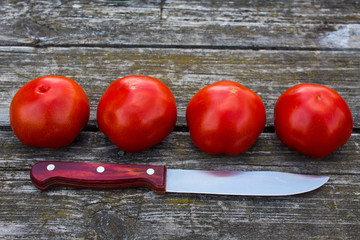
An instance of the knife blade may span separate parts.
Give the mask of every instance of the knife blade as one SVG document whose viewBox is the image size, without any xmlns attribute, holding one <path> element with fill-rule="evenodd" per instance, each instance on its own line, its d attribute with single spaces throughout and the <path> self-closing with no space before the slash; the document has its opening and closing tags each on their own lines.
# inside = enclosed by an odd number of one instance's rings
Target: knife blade
<svg viewBox="0 0 360 240">
<path fill-rule="evenodd" d="M 163 194 L 166 192 L 187 193 L 208 194 L 231 195 L 256 196 L 282 196 L 300 194 L 314 190 L 322 186 L 328 181 L 329 177 L 270 171 L 212 171 L 198 170 L 168 169 L 164 166 L 148 165 L 95 163 L 52 161 L 42 161 L 33 166 L 30 173 L 31 180 L 36 187 L 43 191 L 59 186 L 78 188 L 99 189 L 116 189 L 142 187 L 149 188 L 157 194 Z"/>
</svg>

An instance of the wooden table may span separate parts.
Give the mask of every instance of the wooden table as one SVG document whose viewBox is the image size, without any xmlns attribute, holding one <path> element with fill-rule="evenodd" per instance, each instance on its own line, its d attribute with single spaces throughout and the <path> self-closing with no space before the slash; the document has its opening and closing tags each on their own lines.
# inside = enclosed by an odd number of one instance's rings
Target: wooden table
<svg viewBox="0 0 360 240">
<path fill-rule="evenodd" d="M 360 233 L 360 35 L 360 1 L 278 1 L 272 2 L 256 0 L 242 1 L 140 1 L 69 1 L 61 0 L 21 1 L 1 0 L 0 5 L 0 131 L 1 144 L 0 167 L 0 239 L 359 239 Z M 329 182 L 318 190 L 301 195 L 284 197 L 251 197 L 175 194 L 157 195 L 145 189 L 136 189 L 101 191 L 59 188 L 46 192 L 38 191 L 30 181 L 29 172 L 33 164 L 45 160 L 146 164 L 163 164 L 170 168 L 228 170 L 270 170 L 331 176 Z M 110 83 L 119 78 L 130 74 L 140 74 L 156 77 L 168 85 L 175 95 L 178 109 L 178 119 L 174 131 L 162 142 L 149 150 L 138 153 L 126 153 L 115 146 L 97 128 L 95 113 L 98 101 Z M 205 154 L 193 145 L 185 122 L 185 112 L 188 101 L 202 87 L 220 80 L 237 81 L 259 94 L 264 102 L 267 113 L 266 128 L 252 148 L 245 153 L 235 156 Z M 54 74 L 75 79 L 88 94 L 91 106 L 90 122 L 71 145 L 58 150 L 34 148 L 23 145 L 11 131 L 8 112 L 11 100 L 18 89 L 27 82 L 38 77 Z M 345 146 L 321 160 L 311 159 L 287 148 L 276 137 L 273 126 L 273 108 L 278 97 L 289 87 L 304 82 L 322 84 L 337 90 L 348 103 L 353 114 L 354 124 L 353 134 Z"/>
</svg>

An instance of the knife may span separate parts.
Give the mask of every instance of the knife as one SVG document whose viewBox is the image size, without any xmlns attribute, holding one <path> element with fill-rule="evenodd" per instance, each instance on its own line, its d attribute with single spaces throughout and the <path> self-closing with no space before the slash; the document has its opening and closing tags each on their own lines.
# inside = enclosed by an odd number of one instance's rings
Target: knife
<svg viewBox="0 0 360 240">
<path fill-rule="evenodd" d="M 194 170 L 168 169 L 164 166 L 148 165 L 120 164 L 93 163 L 75 162 L 51 161 L 43 161 L 34 165 L 31 170 L 30 176 L 33 183 L 37 188 L 44 191 L 57 186 L 94 189 L 113 189 L 143 187 L 151 189 L 157 194 L 164 194 L 165 192 L 188 193 L 251 196 L 282 196 L 298 194 L 308 192 L 316 189 L 320 187 L 328 181 L 329 177 L 270 171 L 216 171 Z"/>
</svg>

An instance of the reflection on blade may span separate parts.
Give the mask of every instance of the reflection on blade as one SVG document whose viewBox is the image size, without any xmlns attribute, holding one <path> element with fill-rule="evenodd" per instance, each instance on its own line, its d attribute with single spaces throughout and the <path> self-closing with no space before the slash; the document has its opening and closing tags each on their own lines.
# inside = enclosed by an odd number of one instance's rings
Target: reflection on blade
<svg viewBox="0 0 360 240">
<path fill-rule="evenodd" d="M 297 174 L 280 172 L 266 171 L 235 172 L 233 171 L 214 171 L 192 170 L 168 169 L 167 171 L 166 192 L 189 193 L 214 194 L 229 195 L 260 196 L 281 196 L 298 194 L 310 191 L 320 187 L 328 181 L 329 177 Z"/>
</svg>

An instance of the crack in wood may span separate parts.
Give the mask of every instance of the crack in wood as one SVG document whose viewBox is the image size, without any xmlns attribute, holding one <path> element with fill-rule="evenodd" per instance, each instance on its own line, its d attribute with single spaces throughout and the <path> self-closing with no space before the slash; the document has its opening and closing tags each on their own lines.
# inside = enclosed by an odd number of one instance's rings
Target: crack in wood
<svg viewBox="0 0 360 240">
<path fill-rule="evenodd" d="M 160 5 L 160 20 L 163 20 L 163 14 L 164 6 L 166 2 L 166 0 L 161 0 Z"/>
</svg>

